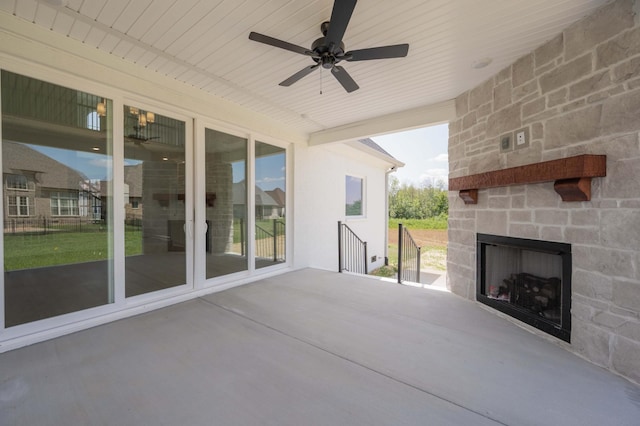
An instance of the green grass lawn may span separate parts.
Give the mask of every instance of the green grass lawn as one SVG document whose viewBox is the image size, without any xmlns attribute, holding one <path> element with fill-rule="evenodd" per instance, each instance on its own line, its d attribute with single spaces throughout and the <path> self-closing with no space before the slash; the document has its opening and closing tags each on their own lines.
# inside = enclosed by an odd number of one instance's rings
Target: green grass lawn
<svg viewBox="0 0 640 426">
<path fill-rule="evenodd" d="M 35 234 L 4 234 L 4 262 L 6 271 L 102 260 L 109 258 L 109 234 L 103 230 L 88 232 L 54 232 L 43 235 Z M 142 234 L 139 228 L 129 229 L 125 232 L 125 252 L 127 256 L 142 253 Z"/>
<path fill-rule="evenodd" d="M 389 229 L 398 229 L 398 224 L 402 223 L 404 227 L 411 229 L 425 229 L 446 230 L 448 227 L 448 216 L 438 216 L 436 217 L 421 219 L 389 219 Z"/>
</svg>

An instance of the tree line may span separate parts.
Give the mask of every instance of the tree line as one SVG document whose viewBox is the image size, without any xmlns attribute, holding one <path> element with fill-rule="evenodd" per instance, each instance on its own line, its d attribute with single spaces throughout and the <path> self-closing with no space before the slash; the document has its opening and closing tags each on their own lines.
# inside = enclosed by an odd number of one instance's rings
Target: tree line
<svg viewBox="0 0 640 426">
<path fill-rule="evenodd" d="M 437 217 L 448 216 L 448 191 L 444 190 L 444 182 L 437 182 L 435 186 L 431 185 L 425 185 L 421 187 L 416 187 L 412 184 L 401 183 L 396 177 L 391 176 L 389 183 L 389 214 L 390 218 L 406 219 L 423 219 Z"/>
</svg>

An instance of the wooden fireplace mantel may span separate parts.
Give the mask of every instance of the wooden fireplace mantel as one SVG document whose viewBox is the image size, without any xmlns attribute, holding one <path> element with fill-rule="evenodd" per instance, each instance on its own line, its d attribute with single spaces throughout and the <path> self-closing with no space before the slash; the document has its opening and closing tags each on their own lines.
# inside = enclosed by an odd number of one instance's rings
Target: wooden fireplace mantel
<svg viewBox="0 0 640 426">
<path fill-rule="evenodd" d="M 514 185 L 538 183 L 554 181 L 554 189 L 561 196 L 563 201 L 589 201 L 591 197 L 591 177 L 606 177 L 606 155 L 581 155 L 572 157 L 526 165 L 461 177 L 449 179 L 449 190 L 458 190 L 460 196 L 466 204 L 477 204 L 479 189 L 501 187 Z"/>
</svg>

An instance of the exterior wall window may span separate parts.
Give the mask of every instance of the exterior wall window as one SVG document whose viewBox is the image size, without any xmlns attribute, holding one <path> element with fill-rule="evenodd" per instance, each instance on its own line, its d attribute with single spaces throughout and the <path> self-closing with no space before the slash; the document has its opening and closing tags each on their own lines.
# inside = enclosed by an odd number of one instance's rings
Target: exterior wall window
<svg viewBox="0 0 640 426">
<path fill-rule="evenodd" d="M 28 190 L 28 182 L 26 176 L 20 175 L 8 175 L 6 181 L 7 189 L 24 190 Z"/>
<path fill-rule="evenodd" d="M 78 196 L 76 193 L 70 192 L 52 192 L 50 197 L 51 203 L 51 212 L 52 216 L 79 216 Z"/>
<path fill-rule="evenodd" d="M 346 175 L 346 197 L 345 212 L 346 216 L 364 216 L 364 179 L 357 177 Z"/>
<path fill-rule="evenodd" d="M 131 208 L 134 209 L 139 209 L 139 201 L 137 200 L 130 200 Z"/>
<path fill-rule="evenodd" d="M 8 207 L 10 216 L 30 216 L 30 207 L 29 198 L 25 196 L 8 196 Z"/>
</svg>

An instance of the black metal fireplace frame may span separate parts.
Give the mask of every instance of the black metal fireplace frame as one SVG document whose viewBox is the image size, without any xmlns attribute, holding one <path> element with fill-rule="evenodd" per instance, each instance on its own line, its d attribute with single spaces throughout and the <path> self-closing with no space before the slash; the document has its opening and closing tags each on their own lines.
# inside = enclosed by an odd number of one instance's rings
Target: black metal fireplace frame
<svg viewBox="0 0 640 426">
<path fill-rule="evenodd" d="M 571 288 L 572 266 L 571 245 L 563 243 L 517 238 L 477 233 L 477 263 L 476 300 L 560 339 L 570 343 L 571 327 Z M 562 269 L 561 314 L 560 325 L 554 322 L 532 313 L 528 310 L 512 304 L 486 297 L 486 285 L 482 267 L 485 263 L 487 245 L 509 247 L 560 255 L 562 260 Z"/>
</svg>

